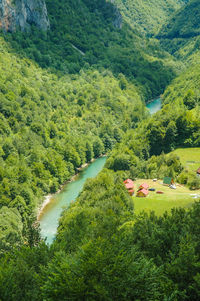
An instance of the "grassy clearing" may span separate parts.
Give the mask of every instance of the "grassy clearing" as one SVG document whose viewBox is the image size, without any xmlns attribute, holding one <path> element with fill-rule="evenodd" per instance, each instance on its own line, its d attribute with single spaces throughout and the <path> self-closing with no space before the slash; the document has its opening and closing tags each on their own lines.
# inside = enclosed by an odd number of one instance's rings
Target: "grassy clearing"
<svg viewBox="0 0 200 301">
<path fill-rule="evenodd" d="M 181 149 L 177 149 L 171 153 L 178 155 L 180 158 L 181 162 L 185 168 L 191 171 L 195 172 L 200 166 L 200 148 L 179 148 Z"/>
<path fill-rule="evenodd" d="M 139 197 L 133 196 L 134 203 L 135 209 L 135 213 L 137 214 L 144 210 L 144 211 L 148 212 L 153 211 L 158 215 L 162 215 L 166 211 L 170 212 L 173 207 L 181 207 L 188 208 L 198 199 L 194 199 L 190 194 L 200 194 L 200 190 L 191 191 L 187 187 L 178 185 L 176 190 L 172 189 L 167 186 L 162 186 L 162 180 L 158 180 L 157 182 L 154 182 L 150 179 L 139 179 L 134 182 L 135 190 L 144 182 L 149 184 L 150 188 L 155 188 L 157 192 L 159 190 L 164 192 L 164 194 L 159 194 L 150 191 L 148 196 L 143 198 L 144 197 Z"/>
</svg>

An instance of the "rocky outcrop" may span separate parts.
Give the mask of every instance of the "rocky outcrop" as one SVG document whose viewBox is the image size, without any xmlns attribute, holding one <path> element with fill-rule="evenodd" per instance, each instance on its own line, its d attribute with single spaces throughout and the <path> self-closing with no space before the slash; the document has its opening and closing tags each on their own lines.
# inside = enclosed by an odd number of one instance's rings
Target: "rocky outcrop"
<svg viewBox="0 0 200 301">
<path fill-rule="evenodd" d="M 113 21 L 113 25 L 117 28 L 121 29 L 122 27 L 122 20 L 123 22 L 122 16 L 118 8 L 115 4 L 115 0 L 111 0 L 109 1 L 113 4 L 114 8 L 115 19 Z"/>
<path fill-rule="evenodd" d="M 7 31 L 12 31 L 13 29 L 14 22 L 15 18 L 15 10 L 13 6 L 11 4 L 9 0 L 0 0 L 0 28 L 1 28 Z"/>
<path fill-rule="evenodd" d="M 18 28 L 23 31 L 25 31 L 29 29 L 31 25 L 35 25 L 42 30 L 46 31 L 50 26 L 47 13 L 46 5 L 44 0 L 0 0 L 0 26 L 3 30 L 8 31 L 14 31 Z"/>
<path fill-rule="evenodd" d="M 121 29 L 122 27 L 122 20 L 123 22 L 122 16 L 119 10 L 116 8 L 115 13 L 115 18 L 113 22 L 113 25 L 117 28 Z"/>
</svg>

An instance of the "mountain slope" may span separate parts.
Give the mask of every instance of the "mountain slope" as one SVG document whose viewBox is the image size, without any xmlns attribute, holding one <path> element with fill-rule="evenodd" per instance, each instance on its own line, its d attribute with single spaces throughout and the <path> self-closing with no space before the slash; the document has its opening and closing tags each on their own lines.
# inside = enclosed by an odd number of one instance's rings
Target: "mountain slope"
<svg viewBox="0 0 200 301">
<path fill-rule="evenodd" d="M 189 1 L 187 0 L 158 0 L 160 1 L 155 0 L 151 0 L 145 1 L 137 0 L 133 1 L 129 0 L 121 1 L 123 0 L 116 0 L 112 3 L 115 3 L 120 10 L 124 18 L 128 23 L 139 31 L 151 36 L 155 33 L 157 33 L 160 27 L 169 19 L 170 15 L 174 13 L 178 9 Z"/>
<path fill-rule="evenodd" d="M 12 35 L 6 35 L 5 37 L 11 44 L 13 50 L 34 60 L 44 68 L 51 68 L 51 72 L 74 73 L 78 73 L 81 69 L 96 68 L 101 69 L 102 67 L 108 69 L 113 72 L 115 76 L 122 72 L 127 78 L 127 79 L 138 85 L 145 99 L 150 99 L 163 92 L 166 86 L 176 74 L 176 64 L 171 57 L 160 49 L 159 44 L 155 41 L 150 41 L 139 34 L 136 29 L 134 31 L 126 21 L 123 22 L 121 29 L 115 26 L 115 22 L 119 17 L 119 13 L 114 5 L 103 0 L 99 1 L 74 0 L 62 1 L 53 1 L 47 0 L 46 2 L 51 26 L 51 30 L 45 33 L 33 28 L 29 35 L 19 32 Z"/>
<path fill-rule="evenodd" d="M 49 22 L 47 14 L 46 5 L 44 0 L 16 0 L 12 1 L 8 0 L 1 0 L 0 5 L 0 28 L 6 31 L 14 31 L 17 29 L 24 31 L 30 29 L 30 25 L 34 25 L 44 31 L 49 30 Z"/>
<path fill-rule="evenodd" d="M 36 210 L 44 194 L 56 192 L 61 184 L 70 179 L 79 167 L 113 148 L 115 143 L 119 142 L 127 129 L 134 126 L 138 121 L 144 117 L 146 113 L 145 108 L 141 101 L 137 88 L 127 82 L 122 74 L 117 80 L 109 71 L 98 72 L 94 70 L 81 73 L 77 75 L 59 77 L 40 68 L 29 60 L 20 58 L 10 52 L 4 40 L 0 39 L 1 43 L 0 64 L 0 186 L 0 207 L 5 206 L 18 209 L 24 224 L 24 233 L 26 237 L 27 221 Z"/>
<path fill-rule="evenodd" d="M 200 36 L 199 38 L 200 30 L 200 5 L 199 1 L 195 0 L 191 0 L 172 16 L 163 26 L 157 36 L 160 40 L 161 46 L 180 60 L 187 61 L 191 54 L 198 52 L 200 43 Z"/>
<path fill-rule="evenodd" d="M 200 34 L 200 4 L 198 0 L 190 0 L 187 5 L 186 5 L 173 15 L 171 19 L 167 22 L 160 31 L 158 35 L 160 37 L 169 38 L 173 39 L 174 38 L 190 38 L 196 36 Z"/>
</svg>

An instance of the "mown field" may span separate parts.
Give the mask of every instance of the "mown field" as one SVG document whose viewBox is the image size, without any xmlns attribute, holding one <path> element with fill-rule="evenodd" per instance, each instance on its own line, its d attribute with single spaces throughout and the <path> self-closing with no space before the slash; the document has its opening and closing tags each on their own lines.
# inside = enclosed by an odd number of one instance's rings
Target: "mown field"
<svg viewBox="0 0 200 301">
<path fill-rule="evenodd" d="M 182 185 L 176 185 L 177 189 L 172 189 L 167 186 L 162 186 L 162 179 L 155 182 L 151 179 L 137 179 L 134 183 L 135 192 L 142 183 L 148 183 L 149 187 L 157 189 L 154 193 L 150 191 L 148 197 L 139 197 L 133 196 L 135 211 L 136 215 L 137 214 L 144 210 L 144 211 L 148 212 L 153 211 L 158 215 L 162 215 L 166 211 L 170 212 L 173 207 L 178 207 L 189 208 L 197 199 L 194 198 L 194 194 L 200 195 L 200 190 L 191 191 L 186 187 Z M 164 191 L 164 194 L 157 194 L 156 191 Z"/>
<path fill-rule="evenodd" d="M 172 152 L 174 154 L 178 155 L 180 158 L 181 162 L 184 167 L 190 171 L 194 171 L 195 172 L 200 166 L 200 148 L 179 148 Z"/>
</svg>

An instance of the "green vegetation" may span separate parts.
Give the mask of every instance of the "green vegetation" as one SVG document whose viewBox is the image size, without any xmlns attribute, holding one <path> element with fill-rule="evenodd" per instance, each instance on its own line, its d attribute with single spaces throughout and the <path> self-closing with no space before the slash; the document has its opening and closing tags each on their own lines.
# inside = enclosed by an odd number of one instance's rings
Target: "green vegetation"
<svg viewBox="0 0 200 301">
<path fill-rule="evenodd" d="M 176 154 L 180 159 L 181 163 L 184 167 L 190 171 L 196 172 L 196 171 L 200 166 L 200 148 L 182 148 L 178 149 L 177 148 L 174 152 L 173 150 L 173 154 Z"/>
<path fill-rule="evenodd" d="M 137 28 L 139 31 L 151 36 L 155 33 L 157 33 L 159 29 L 169 18 L 173 13 L 186 3 L 189 1 L 187 0 L 162 0 L 158 1 L 154 0 L 150 0 L 146 1 L 138 0 L 133 1 L 129 0 L 122 1 L 120 0 L 116 0 L 115 2 L 120 9 L 123 14 L 124 18 L 133 28 Z"/>
<path fill-rule="evenodd" d="M 200 21 L 200 5 L 198 0 L 190 0 L 186 5 L 172 15 L 170 19 L 165 23 L 157 35 L 160 40 L 162 47 L 175 56 L 179 59 L 186 61 L 190 59 L 191 54 L 198 53 L 199 50 L 200 40 L 199 36 L 200 32 L 199 19 Z"/>
<path fill-rule="evenodd" d="M 59 77 L 39 68 L 28 60 L 22 60 L 10 53 L 3 39 L 1 40 L 0 71 L 1 75 L 0 82 L 0 122 L 1 126 L 0 151 L 0 192 L 1 206 L 16 208 L 21 215 L 25 229 L 25 233 L 30 214 L 35 211 L 43 195 L 57 191 L 60 185 L 71 178 L 78 167 L 96 157 L 112 149 L 115 143 L 120 142 L 126 130 L 133 126 L 147 114 L 138 94 L 137 89 L 126 81 L 122 74 L 116 80 L 110 72 L 103 69 L 101 73 L 97 71 L 82 71 L 80 75 Z"/>
<path fill-rule="evenodd" d="M 162 93 L 171 80 L 175 77 L 178 63 L 173 61 L 172 57 L 161 49 L 155 40 L 150 41 L 142 36 L 138 31 L 132 29 L 128 23 L 124 21 L 121 29 L 113 25 L 119 14 L 116 10 L 115 6 L 107 1 L 103 0 L 88 1 L 84 0 L 61 0 L 57 1 L 47 0 L 46 2 L 51 26 L 51 30 L 46 33 L 38 31 L 34 26 L 29 34 L 20 32 L 5 35 L 6 40 L 10 43 L 14 51 L 21 55 L 36 61 L 43 68 L 49 68 L 52 72 L 64 74 L 68 73 L 73 74 L 77 73 L 82 69 L 94 68 L 99 69 L 105 68 L 109 70 L 117 77 L 121 72 L 132 82 L 140 87 L 141 93 L 146 100 L 154 97 Z"/>
<path fill-rule="evenodd" d="M 159 34 L 159 37 L 172 38 L 190 38 L 199 35 L 200 33 L 199 20 L 200 22 L 200 4 L 198 0 L 190 0 L 186 5 L 173 15 L 171 19 L 165 24 Z"/>
<path fill-rule="evenodd" d="M 164 176 L 171 176 L 176 177 L 183 169 L 179 158 L 175 155 L 168 157 L 161 153 L 167 153 L 177 148 L 184 147 L 200 147 L 200 120 L 199 115 L 200 93 L 199 70 L 198 55 L 193 54 L 190 61 L 191 65 L 167 87 L 162 97 L 163 101 L 163 105 L 161 110 L 149 118 L 143 121 L 138 125 L 137 130 L 128 131 L 121 143 L 116 146 L 107 162 L 107 167 L 114 170 L 127 170 L 129 175 L 133 177 L 144 178 L 151 178 L 156 177 L 161 178 Z M 188 186 L 198 188 L 198 183 Z"/>
<path fill-rule="evenodd" d="M 163 215 L 166 211 L 170 213 L 172 208 L 181 208 L 179 207 L 186 208 L 191 207 L 195 200 L 191 194 L 193 194 L 190 189 L 180 185 L 176 185 L 176 189 L 172 189 L 167 186 L 162 185 L 162 179 L 160 179 L 156 182 L 153 182 L 152 179 L 137 179 L 134 183 L 135 192 L 139 186 L 144 182 L 148 184 L 150 188 L 154 188 L 158 191 L 164 192 L 163 194 L 159 194 L 150 191 L 148 196 L 143 198 L 144 197 L 133 197 L 134 206 L 135 214 L 139 214 L 143 211 L 150 213 L 150 212 L 154 211 L 157 216 Z M 200 190 L 195 190 L 195 194 L 200 195 Z"/>
<path fill-rule="evenodd" d="M 104 300 L 130 300 L 153 301 L 157 300 L 192 301 L 200 299 L 200 222 L 200 202 L 194 203 L 187 187 L 178 187 L 176 191 L 163 186 L 164 193 L 161 197 L 153 192 L 146 198 L 131 198 L 122 182 L 126 177 L 147 179 L 171 176 L 199 194 L 199 178 L 184 169 L 187 158 L 181 156 L 183 148 L 191 148 L 190 159 L 199 154 L 200 140 L 200 89 L 198 27 L 189 14 L 194 12 L 198 17 L 198 3 L 192 0 L 188 2 L 179 0 L 157 1 L 116 1 L 117 9 L 110 1 L 68 0 L 55 1 L 46 0 L 52 29 L 45 34 L 32 26 L 30 33 L 0 33 L 0 56 L 0 301 Z M 105 153 L 109 155 L 105 169 L 95 178 L 87 181 L 81 194 L 62 214 L 56 239 L 50 248 L 41 239 L 35 214 L 44 194 L 53 193 L 78 170 L 80 166 Z M 164 92 L 161 111 L 150 116 L 141 100 L 151 99 Z M 170 36 L 159 41 L 152 37 L 172 12 L 174 23 L 170 29 Z M 191 28 L 186 25 L 175 35 L 185 18 L 184 11 L 188 6 L 187 21 L 192 24 Z M 161 49 L 160 45 L 176 55 L 176 59 Z M 137 215 L 143 209 L 149 212 Z M 122 25 L 119 13 L 124 16 Z M 180 75 L 173 79 L 181 71 Z"/>
<path fill-rule="evenodd" d="M 161 217 L 156 217 L 153 213 L 149 215 L 143 214 L 137 217 L 133 215 L 133 201 L 126 191 L 120 174 L 105 170 L 95 179 L 88 181 L 77 202 L 72 204 L 68 210 L 64 212 L 59 226 L 57 238 L 50 251 L 43 243 L 34 247 L 23 247 L 19 250 L 15 250 L 0 257 L 0 295 L 3 300 L 62 300 L 66 299 L 79 300 L 130 300 L 161 300 L 165 299 L 180 300 L 198 300 L 199 294 L 199 225 L 200 203 L 197 203 L 187 211 L 183 209 L 173 209 L 170 215 L 166 214 Z"/>
<path fill-rule="evenodd" d="M 195 190 L 196 189 L 200 189 L 200 179 L 197 175 L 197 170 L 200 166 L 200 148 L 191 148 L 187 149 L 178 149 L 173 152 L 175 154 L 179 157 L 184 167 L 184 169 L 180 174 L 178 177 L 178 181 L 182 184 L 187 184 L 190 188 L 191 189 Z"/>
</svg>

